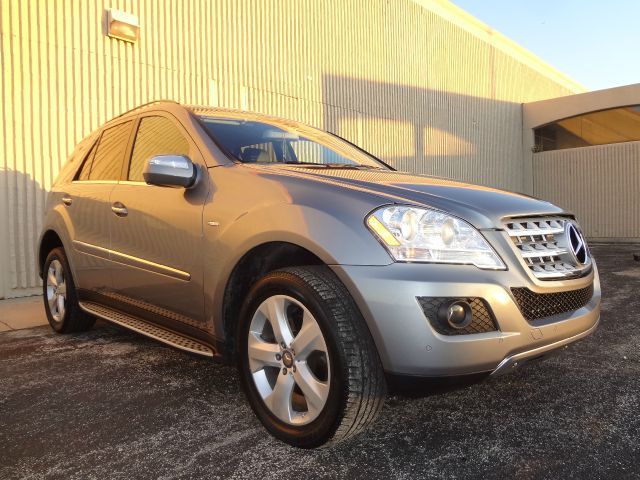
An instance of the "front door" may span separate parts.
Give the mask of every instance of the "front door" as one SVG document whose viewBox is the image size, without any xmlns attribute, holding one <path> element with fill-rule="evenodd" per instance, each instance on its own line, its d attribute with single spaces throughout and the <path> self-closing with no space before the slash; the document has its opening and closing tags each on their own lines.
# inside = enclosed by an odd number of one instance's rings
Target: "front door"
<svg viewBox="0 0 640 480">
<path fill-rule="evenodd" d="M 70 232 L 73 250 L 69 253 L 74 271 L 76 284 L 82 297 L 87 292 L 101 292 L 111 288 L 111 264 L 109 260 L 109 222 L 111 214 L 110 197 L 120 177 L 133 123 L 131 119 L 105 129 L 100 138 L 88 153 L 74 179 L 65 191 L 62 200 L 70 220 Z"/>
<path fill-rule="evenodd" d="M 109 220 L 111 235 L 111 252 L 114 299 L 144 313 L 154 320 L 186 325 L 204 330 L 203 260 L 202 247 L 203 238 L 202 215 L 208 191 L 208 177 L 199 152 L 185 130 L 171 115 L 159 112 L 146 114 L 140 118 L 126 173 L 111 194 L 111 214 Z M 176 154 L 189 156 L 199 170 L 200 179 L 192 189 L 152 186 L 145 183 L 142 174 L 144 166 L 153 155 Z"/>
</svg>

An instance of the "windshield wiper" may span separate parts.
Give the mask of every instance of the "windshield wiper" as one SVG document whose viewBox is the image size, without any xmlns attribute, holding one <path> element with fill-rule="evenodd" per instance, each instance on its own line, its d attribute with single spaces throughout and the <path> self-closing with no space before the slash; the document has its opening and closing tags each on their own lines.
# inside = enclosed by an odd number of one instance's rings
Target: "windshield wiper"
<svg viewBox="0 0 640 480">
<path fill-rule="evenodd" d="M 309 166 L 326 167 L 327 164 L 322 164 L 313 162 L 295 161 L 285 161 L 283 162 L 278 162 L 276 163 L 291 165 L 302 165 Z"/>
<path fill-rule="evenodd" d="M 383 168 L 369 165 L 355 164 L 327 164 L 329 169 L 330 168 L 355 169 L 360 170 L 368 170 L 372 169 L 379 170 Z"/>
<path fill-rule="evenodd" d="M 310 166 L 321 168 L 332 169 L 353 169 L 357 170 L 372 169 L 382 169 L 381 167 L 377 167 L 368 165 L 354 164 L 332 163 L 323 163 L 305 162 L 287 161 L 282 163 L 290 165 L 304 165 L 305 167 Z"/>
</svg>

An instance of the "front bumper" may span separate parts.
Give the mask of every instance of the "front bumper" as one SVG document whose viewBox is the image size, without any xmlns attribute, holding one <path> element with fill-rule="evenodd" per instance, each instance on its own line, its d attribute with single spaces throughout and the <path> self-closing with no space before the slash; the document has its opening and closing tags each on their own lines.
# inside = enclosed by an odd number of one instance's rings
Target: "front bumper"
<svg viewBox="0 0 640 480">
<path fill-rule="evenodd" d="M 426 376 L 451 376 L 487 372 L 502 372 L 522 361 L 540 356 L 590 334 L 596 327 L 599 320 L 601 292 L 596 264 L 588 276 L 578 279 L 543 283 L 533 282 L 515 267 L 505 271 L 481 270 L 473 266 L 396 263 L 386 266 L 332 266 L 334 271 L 352 294 L 370 329 L 386 372 L 390 374 Z M 418 302 L 416 297 L 481 297 L 488 303 L 498 323 L 498 331 L 465 335 L 449 336 L 440 334 L 433 329 Z M 509 288 L 525 286 L 538 293 L 550 293 L 582 288 L 593 283 L 593 296 L 585 306 L 574 311 L 552 316 L 530 323 L 522 315 Z"/>
</svg>

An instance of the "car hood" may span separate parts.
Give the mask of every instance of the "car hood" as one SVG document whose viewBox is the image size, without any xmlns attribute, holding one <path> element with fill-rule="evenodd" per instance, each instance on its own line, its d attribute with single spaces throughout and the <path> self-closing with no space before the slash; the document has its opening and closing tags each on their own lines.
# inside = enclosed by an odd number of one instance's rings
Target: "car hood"
<svg viewBox="0 0 640 480">
<path fill-rule="evenodd" d="M 279 177 L 284 181 L 284 177 L 294 177 L 307 179 L 319 183 L 328 183 L 358 192 L 384 197 L 383 203 L 404 203 L 417 204 L 445 211 L 466 220 L 477 228 L 503 228 L 504 217 L 538 215 L 545 214 L 550 215 L 566 213 L 558 207 L 548 202 L 529 196 L 488 187 L 470 184 L 441 178 L 387 170 L 362 170 L 339 168 L 329 168 L 285 166 L 261 166 L 250 166 Z"/>
</svg>

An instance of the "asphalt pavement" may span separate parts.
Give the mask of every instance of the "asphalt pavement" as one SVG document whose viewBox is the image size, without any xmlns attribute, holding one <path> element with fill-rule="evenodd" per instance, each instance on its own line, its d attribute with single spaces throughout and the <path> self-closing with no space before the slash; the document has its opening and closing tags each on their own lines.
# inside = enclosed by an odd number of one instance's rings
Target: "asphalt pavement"
<svg viewBox="0 0 640 480">
<path fill-rule="evenodd" d="M 593 246 L 600 267 L 604 300 L 600 327 L 593 335 L 546 360 L 524 366 L 510 374 L 454 390 L 390 395 L 377 424 L 356 440 L 335 448 L 306 451 L 287 446 L 270 437 L 255 417 L 242 394 L 235 369 L 186 354 L 100 321 L 92 331 L 78 335 L 55 335 L 47 326 L 0 333 L 0 479 L 124 479 L 224 478 L 228 479 L 393 478 L 640 478 L 640 263 L 632 259 L 640 246 Z"/>
</svg>

